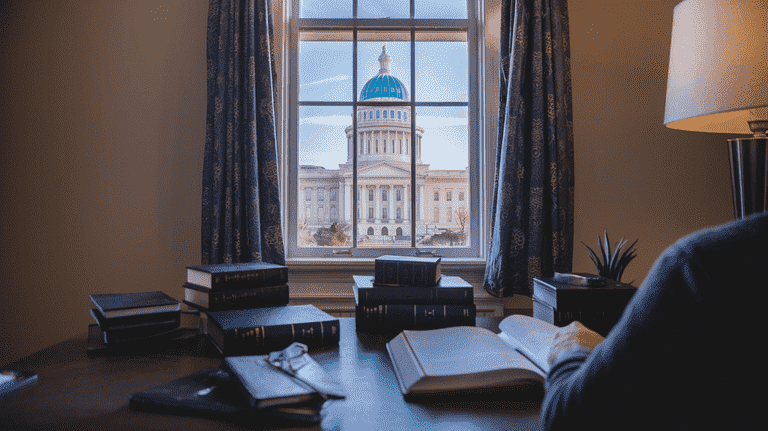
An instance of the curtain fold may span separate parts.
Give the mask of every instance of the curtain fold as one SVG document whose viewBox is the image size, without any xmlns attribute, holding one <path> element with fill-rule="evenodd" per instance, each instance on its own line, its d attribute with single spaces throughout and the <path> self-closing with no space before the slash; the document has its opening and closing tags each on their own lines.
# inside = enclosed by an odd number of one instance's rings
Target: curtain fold
<svg viewBox="0 0 768 431">
<path fill-rule="evenodd" d="M 570 272 L 572 267 L 574 194 L 574 163 L 568 11 L 567 0 L 502 0 L 500 56 L 500 91 L 499 132 L 493 206 L 491 216 L 491 237 L 483 287 L 493 296 L 510 296 L 515 293 L 531 296 L 533 277 L 552 276 L 553 272 Z"/>
<path fill-rule="evenodd" d="M 274 106 L 276 94 L 276 78 L 273 48 L 270 0 L 209 0 L 207 38 L 207 111 L 203 174 L 201 232 L 202 264 L 264 261 L 279 264 L 285 263 L 280 215 Z"/>
</svg>

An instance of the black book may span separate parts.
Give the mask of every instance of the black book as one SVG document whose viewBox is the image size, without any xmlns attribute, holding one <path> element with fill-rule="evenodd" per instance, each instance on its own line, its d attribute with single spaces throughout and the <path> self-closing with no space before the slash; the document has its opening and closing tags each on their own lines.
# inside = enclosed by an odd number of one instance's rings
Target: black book
<svg viewBox="0 0 768 431">
<path fill-rule="evenodd" d="M 219 351 L 225 356 L 255 355 L 283 349 L 294 342 L 300 342 L 311 348 L 338 345 L 340 335 L 338 319 L 310 305 L 299 305 L 297 306 L 287 306 L 208 312 L 208 336 Z"/>
<path fill-rule="evenodd" d="M 220 291 L 215 291 L 186 282 L 183 286 L 185 290 L 185 298 L 183 302 L 191 306 L 204 311 L 216 311 L 236 309 L 243 309 L 276 306 L 287 305 L 289 301 L 289 289 L 288 285 L 284 285 L 243 289 Z"/>
<path fill-rule="evenodd" d="M 353 276 L 355 283 L 353 289 L 355 297 L 356 305 L 391 304 L 472 304 L 474 297 L 474 290 L 472 285 L 457 276 L 442 276 L 436 286 L 430 287 L 397 287 L 387 286 L 381 287 L 374 284 L 374 276 Z"/>
<path fill-rule="evenodd" d="M 267 356 L 238 356 L 225 358 L 226 365 L 239 380 L 242 394 L 248 401 L 248 405 L 253 408 L 262 409 L 276 406 L 292 404 L 322 399 L 321 395 L 312 388 L 281 370 L 275 368 L 266 361 Z"/>
<path fill-rule="evenodd" d="M 120 317 L 109 319 L 105 318 L 98 309 L 91 309 L 90 311 L 92 316 L 99 325 L 102 330 L 120 330 L 133 329 L 151 326 L 164 326 L 173 325 L 178 326 L 180 322 L 181 311 L 174 311 L 163 313 L 155 313 Z"/>
<path fill-rule="evenodd" d="M 212 290 L 226 290 L 273 286 L 286 285 L 288 281 L 288 272 L 286 266 L 260 262 L 253 262 L 249 263 L 241 263 L 187 266 L 187 282 L 202 287 Z"/>
<path fill-rule="evenodd" d="M 254 421 L 269 417 L 315 423 L 321 421 L 320 410 L 323 402 L 314 401 L 258 410 L 252 409 L 248 399 L 241 394 L 242 386 L 238 379 L 231 371 L 221 368 L 207 368 L 190 375 L 154 386 L 129 396 L 129 405 L 131 409 L 154 412 L 225 419 L 236 421 Z"/>
<path fill-rule="evenodd" d="M 154 337 L 149 337 L 126 340 L 121 340 L 114 342 L 106 342 L 104 333 L 97 324 L 90 324 L 88 327 L 87 350 L 88 357 L 119 355 L 141 355 L 162 352 L 172 349 L 196 346 L 199 332 L 199 328 L 180 327 Z"/>
<path fill-rule="evenodd" d="M 33 385 L 37 382 L 37 374 L 31 372 L 7 369 L 0 369 L 0 401 L 18 392 L 23 389 Z"/>
<path fill-rule="evenodd" d="M 106 294 L 94 294 L 88 295 L 96 307 L 106 319 L 144 314 L 162 313 L 180 310 L 180 303 L 159 290 L 152 292 L 141 292 Z"/>
<path fill-rule="evenodd" d="M 375 304 L 373 305 L 356 305 L 355 312 L 356 329 L 363 332 L 382 333 L 388 334 L 401 332 L 403 330 L 419 330 L 436 329 L 454 326 L 475 326 L 476 308 L 475 304 L 465 304 L 461 305 L 451 304 L 433 304 L 429 305 L 421 304 Z"/>
<path fill-rule="evenodd" d="M 438 282 L 441 276 L 441 257 L 426 257 L 394 256 L 388 255 L 375 258 L 375 264 L 374 283 L 378 285 L 391 286 L 421 286 L 426 287 L 435 286 Z"/>
</svg>

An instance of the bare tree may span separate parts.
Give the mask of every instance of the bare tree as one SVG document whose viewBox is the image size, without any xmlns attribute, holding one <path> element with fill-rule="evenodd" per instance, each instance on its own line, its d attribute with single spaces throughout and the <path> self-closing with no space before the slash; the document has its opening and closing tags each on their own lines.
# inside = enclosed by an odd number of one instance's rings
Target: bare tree
<svg viewBox="0 0 768 431">
<path fill-rule="evenodd" d="M 317 245 L 314 239 L 313 234 L 310 230 L 306 221 L 306 219 L 298 224 L 297 229 L 298 227 L 298 245 L 306 247 L 309 246 L 313 246 Z"/>
<path fill-rule="evenodd" d="M 469 215 L 469 214 L 466 208 L 462 206 L 457 209 L 454 209 L 455 215 L 456 213 L 456 218 L 461 227 L 461 231 L 463 232 L 468 221 Z"/>
</svg>

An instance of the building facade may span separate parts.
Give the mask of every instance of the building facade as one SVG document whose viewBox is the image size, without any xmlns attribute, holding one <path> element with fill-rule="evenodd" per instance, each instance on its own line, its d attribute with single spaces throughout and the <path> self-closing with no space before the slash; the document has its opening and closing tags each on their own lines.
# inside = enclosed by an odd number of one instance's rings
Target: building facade
<svg viewBox="0 0 768 431">
<path fill-rule="evenodd" d="M 402 106 L 366 106 L 357 108 L 357 135 L 358 197 L 357 214 L 353 216 L 352 161 L 354 149 L 352 124 L 345 129 L 348 155 L 346 162 L 335 169 L 304 165 L 299 166 L 299 224 L 311 233 L 322 227 L 329 227 L 337 221 L 351 227 L 353 217 L 357 217 L 359 246 L 401 243 L 410 245 L 411 231 L 411 151 L 416 158 L 416 239 L 419 243 L 438 233 L 448 231 L 463 231 L 469 215 L 468 184 L 468 170 L 433 170 L 421 160 L 421 139 L 426 130 L 417 125 L 415 140 L 411 133 L 410 108 Z M 362 87 L 359 100 L 384 102 L 393 101 L 408 101 L 408 92 L 404 84 L 390 73 L 391 57 L 384 46 L 379 61 L 381 70 Z"/>
</svg>

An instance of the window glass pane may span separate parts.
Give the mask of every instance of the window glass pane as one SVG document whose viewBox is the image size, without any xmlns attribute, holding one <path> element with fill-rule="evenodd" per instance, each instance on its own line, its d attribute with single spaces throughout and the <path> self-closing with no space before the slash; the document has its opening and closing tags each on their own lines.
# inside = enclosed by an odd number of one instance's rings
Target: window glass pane
<svg viewBox="0 0 768 431">
<path fill-rule="evenodd" d="M 358 18 L 410 18 L 410 4 L 409 0 L 358 0 Z"/>
<path fill-rule="evenodd" d="M 299 110 L 298 195 L 310 196 L 310 200 L 304 202 L 303 207 L 299 207 L 303 212 L 297 216 L 297 242 L 300 247 L 341 246 L 350 247 L 352 240 L 351 221 L 352 215 L 351 194 L 351 178 L 345 179 L 342 172 L 350 172 L 352 152 L 351 109 L 348 107 L 325 107 L 303 106 Z M 328 191 L 333 202 L 329 206 L 327 202 Z M 306 190 L 316 190 L 312 194 Z"/>
<path fill-rule="evenodd" d="M 442 199 L 447 189 L 463 192 L 469 188 L 468 111 L 467 107 L 417 107 L 416 126 L 424 129 L 421 144 L 417 142 L 416 151 L 420 154 L 419 179 L 418 191 L 422 192 L 424 199 L 417 198 L 417 247 L 464 247 L 470 245 L 469 207 L 466 201 Z"/>
<path fill-rule="evenodd" d="M 406 33 L 376 33 L 360 32 L 359 36 L 361 40 L 358 44 L 358 100 L 363 101 L 385 97 L 400 101 L 408 101 L 410 92 L 410 35 Z M 381 119 L 381 111 L 377 108 L 376 117 Z M 366 110 L 372 110 L 369 106 Z"/>
<path fill-rule="evenodd" d="M 368 112 L 367 118 L 358 123 L 359 140 L 364 143 L 358 153 L 358 183 L 365 191 L 367 199 L 362 203 L 364 207 L 360 213 L 365 217 L 358 219 L 358 247 L 395 248 L 410 247 L 411 241 L 410 213 L 411 175 L 410 151 L 411 145 L 411 125 L 401 114 L 399 120 L 393 112 L 406 112 L 407 107 L 394 105 L 379 107 L 359 106 L 359 111 Z M 397 33 L 384 35 L 361 32 L 361 41 L 358 46 L 359 101 L 394 102 L 404 102 L 409 100 L 410 88 L 410 48 L 408 34 Z"/>
<path fill-rule="evenodd" d="M 459 101 L 464 102 L 468 101 L 468 45 L 466 41 L 437 41 L 417 42 L 415 48 L 416 70 L 416 101 L 449 101 L 454 102 Z"/>
<path fill-rule="evenodd" d="M 348 41 L 319 41 L 299 40 L 299 101 L 352 101 L 352 43 Z"/>
<path fill-rule="evenodd" d="M 303 18 L 352 18 L 352 0 L 301 0 L 300 4 L 301 10 L 300 16 Z"/>
<path fill-rule="evenodd" d="M 467 5 L 466 0 L 415 0 L 414 8 L 415 18 L 425 18 L 460 19 L 467 19 Z"/>
</svg>

